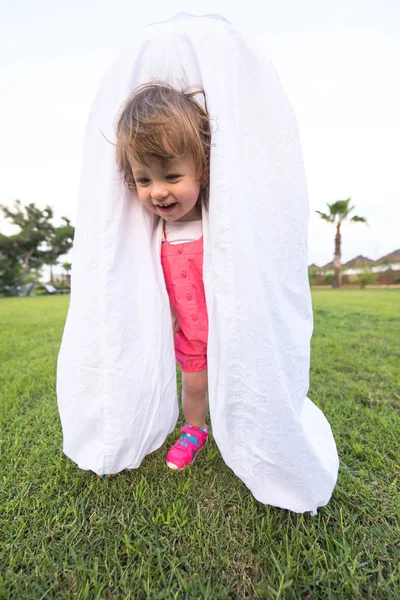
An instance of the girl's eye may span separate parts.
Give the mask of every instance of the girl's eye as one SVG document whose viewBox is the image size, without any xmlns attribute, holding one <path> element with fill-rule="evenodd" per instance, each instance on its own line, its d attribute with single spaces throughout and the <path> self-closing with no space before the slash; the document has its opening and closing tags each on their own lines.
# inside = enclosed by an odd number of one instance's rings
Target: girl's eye
<svg viewBox="0 0 400 600">
<path fill-rule="evenodd" d="M 136 183 L 139 183 L 141 185 L 147 185 L 149 183 L 149 179 L 145 178 L 138 178 L 137 180 L 136 178 Z"/>
<path fill-rule="evenodd" d="M 170 174 L 165 178 L 168 180 L 174 180 L 179 178 L 181 176 L 177 174 Z"/>
</svg>

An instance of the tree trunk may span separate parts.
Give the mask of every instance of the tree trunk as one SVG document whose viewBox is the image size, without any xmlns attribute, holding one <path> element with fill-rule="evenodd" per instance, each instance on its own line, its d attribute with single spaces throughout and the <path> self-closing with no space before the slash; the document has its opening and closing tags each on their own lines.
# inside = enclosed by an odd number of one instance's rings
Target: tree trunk
<svg viewBox="0 0 400 600">
<path fill-rule="evenodd" d="M 334 265 L 334 275 L 332 287 L 337 288 L 341 287 L 342 276 L 341 269 L 341 242 L 340 223 L 337 223 L 336 228 L 335 242 Z"/>
<path fill-rule="evenodd" d="M 30 268 L 29 261 L 32 255 L 33 255 L 34 249 L 31 249 L 24 257 L 24 268 L 23 272 L 19 278 L 16 283 L 17 285 L 21 285 L 22 283 L 29 274 L 30 272 Z"/>
<path fill-rule="evenodd" d="M 53 266 L 54 265 L 50 264 L 50 281 L 49 283 L 54 286 L 54 281 L 53 270 Z"/>
</svg>

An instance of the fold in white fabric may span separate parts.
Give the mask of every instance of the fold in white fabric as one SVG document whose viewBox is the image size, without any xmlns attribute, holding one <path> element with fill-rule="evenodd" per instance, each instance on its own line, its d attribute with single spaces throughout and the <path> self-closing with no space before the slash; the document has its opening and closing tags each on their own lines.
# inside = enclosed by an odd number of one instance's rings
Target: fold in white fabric
<svg viewBox="0 0 400 600">
<path fill-rule="evenodd" d="M 160 447 L 176 425 L 178 414 L 175 362 L 169 304 L 160 261 L 161 223 L 144 209 L 135 195 L 125 187 L 115 159 L 115 126 L 120 107 L 135 87 L 152 79 L 165 81 L 180 89 L 201 84 L 205 89 L 214 132 L 211 159 L 209 211 L 203 211 L 204 253 L 204 280 L 209 319 L 208 370 L 212 432 L 225 462 L 261 502 L 297 512 L 313 511 L 329 502 L 337 478 L 338 458 L 330 426 L 321 411 L 306 397 L 309 383 L 309 346 L 312 329 L 312 314 L 307 273 L 307 190 L 295 116 L 274 69 L 259 51 L 222 17 L 181 15 L 173 20 L 149 26 L 135 36 L 135 42 L 119 56 L 102 81 L 87 125 L 73 261 L 71 301 L 58 362 L 57 394 L 64 438 L 64 452 L 82 468 L 102 474 L 138 467 L 145 456 Z"/>
</svg>

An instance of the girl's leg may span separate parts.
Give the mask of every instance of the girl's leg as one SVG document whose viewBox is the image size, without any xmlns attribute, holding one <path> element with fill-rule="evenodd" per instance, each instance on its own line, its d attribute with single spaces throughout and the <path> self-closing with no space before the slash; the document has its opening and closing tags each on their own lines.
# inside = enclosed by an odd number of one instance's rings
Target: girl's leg
<svg viewBox="0 0 400 600">
<path fill-rule="evenodd" d="M 167 453 L 166 462 L 169 468 L 181 470 L 193 462 L 196 455 L 204 446 L 208 438 L 208 432 L 205 425 L 205 418 L 208 404 L 207 391 L 207 371 L 199 372 L 182 372 L 182 401 L 186 424 L 181 430 L 182 435 Z"/>
<path fill-rule="evenodd" d="M 205 420 L 208 404 L 207 389 L 208 385 L 207 370 L 203 371 L 197 372 L 182 372 L 182 404 L 186 423 L 190 425 L 198 427 L 202 430 L 205 426 Z"/>
</svg>

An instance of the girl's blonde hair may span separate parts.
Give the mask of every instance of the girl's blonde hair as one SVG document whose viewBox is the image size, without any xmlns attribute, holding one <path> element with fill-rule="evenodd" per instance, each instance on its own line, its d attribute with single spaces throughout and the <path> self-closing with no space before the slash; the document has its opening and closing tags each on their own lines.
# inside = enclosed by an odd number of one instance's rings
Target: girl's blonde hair
<svg viewBox="0 0 400 600">
<path fill-rule="evenodd" d="M 156 158 L 162 161 L 192 155 L 202 189 L 206 189 L 209 183 L 209 169 L 211 134 L 204 89 L 200 87 L 191 92 L 177 90 L 165 83 L 147 83 L 136 88 L 123 107 L 118 121 L 116 134 L 117 140 L 116 149 L 118 166 L 122 173 L 126 184 L 131 189 L 136 188 L 131 166 L 132 158 L 147 166 L 150 158 Z M 204 95 L 205 109 L 193 98 L 198 92 Z"/>
</svg>

